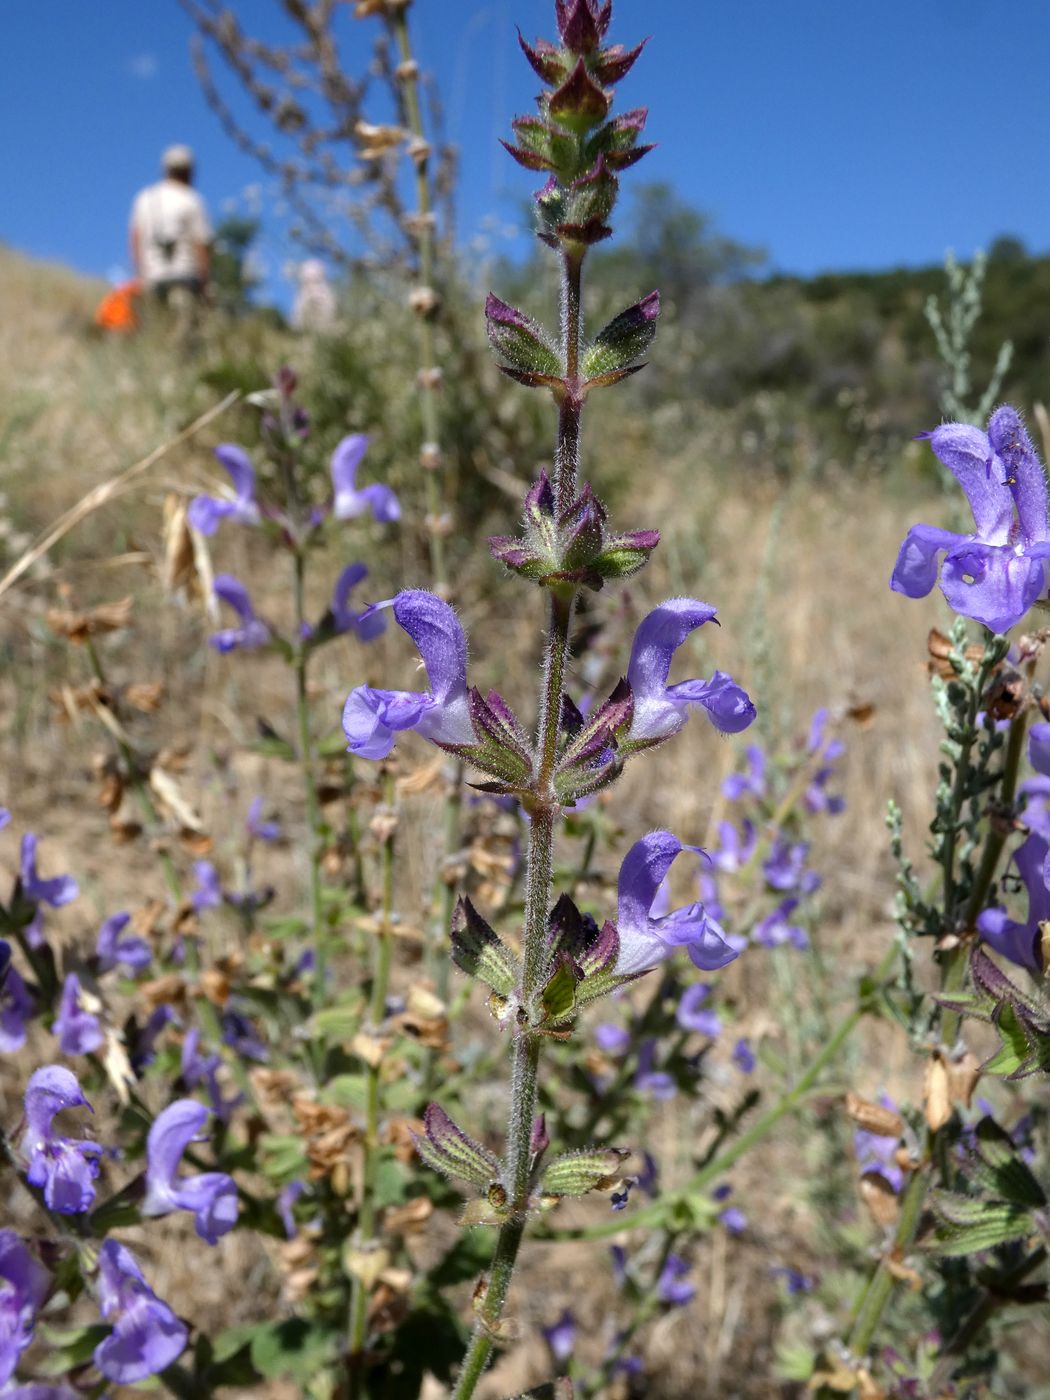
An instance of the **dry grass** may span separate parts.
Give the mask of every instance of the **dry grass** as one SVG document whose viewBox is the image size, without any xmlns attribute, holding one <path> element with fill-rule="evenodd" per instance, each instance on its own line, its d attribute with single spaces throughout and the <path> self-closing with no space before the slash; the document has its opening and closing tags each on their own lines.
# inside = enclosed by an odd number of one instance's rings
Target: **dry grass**
<svg viewBox="0 0 1050 1400">
<path fill-rule="evenodd" d="M 616 506 L 623 523 L 664 527 L 663 549 L 626 604 L 612 591 L 592 603 L 609 645 L 628 639 L 633 618 L 667 592 L 691 592 L 718 604 L 723 627 L 704 629 L 703 666 L 733 671 L 760 700 L 764 737 L 776 741 L 801 731 L 815 706 L 873 705 L 871 721 L 848 730 L 843 779 L 848 811 L 827 830 L 814 861 L 827 875 L 818 944 L 832 976 L 827 986 L 797 989 L 805 1005 L 837 1016 L 858 973 L 877 962 L 892 935 L 892 880 L 883 822 L 887 797 L 900 801 L 917 848 L 927 806 L 937 739 L 923 672 L 926 631 L 945 616 L 938 602 L 918 607 L 890 593 L 885 583 L 907 522 L 936 518 L 937 503 L 887 491 L 885 481 L 800 472 L 790 487 L 767 475 L 741 479 L 717 420 L 707 437 L 676 451 L 656 420 L 618 422 L 617 451 L 636 473 Z M 113 850 L 94 802 L 87 755 L 102 737 L 84 720 L 81 733 L 58 721 L 44 696 L 59 680 L 83 681 L 82 657 L 49 639 L 40 614 L 66 581 L 85 604 L 133 592 L 139 630 L 101 649 L 124 679 L 165 679 L 170 703 L 149 729 L 150 742 L 189 746 L 184 791 L 218 835 L 227 827 L 230 789 L 241 807 L 260 790 L 289 812 L 294 836 L 298 798 L 294 774 L 245 754 L 258 714 L 289 728 L 289 684 L 276 662 L 217 658 L 202 645 L 205 627 L 200 604 L 174 606 L 157 584 L 162 500 L 169 486 L 184 492 L 209 469 L 204 445 L 190 444 L 135 496 L 106 509 L 0 604 L 0 633 L 8 666 L 0 684 L 8 803 L 22 826 L 46 831 L 48 869 L 74 869 L 88 896 L 48 925 L 63 938 L 84 935 L 87 911 L 110 912 L 135 892 L 161 892 L 154 862 L 135 846 Z M 84 327 L 100 289 L 1 250 L 0 431 L 10 509 L 18 532 L 39 530 L 93 485 L 115 474 L 209 405 L 206 392 L 190 389 L 162 342 L 102 343 Z M 843 1146 L 842 1128 L 815 1137 L 789 1125 L 750 1159 L 737 1187 L 754 1225 L 742 1242 L 717 1232 L 697 1246 L 698 1301 L 659 1323 L 649 1345 L 654 1399 L 785 1394 L 769 1370 L 780 1314 L 770 1263 L 823 1266 L 819 1178 L 836 1170 L 827 1143 Z M 658 823 L 699 842 L 717 818 L 717 786 L 744 746 L 693 723 L 678 741 L 632 769 L 617 792 L 615 813 L 629 840 Z M 239 1322 L 278 1288 L 262 1248 L 237 1233 L 212 1254 L 189 1233 L 176 1231 L 148 1267 L 178 1309 L 202 1322 Z M 497 586 L 488 562 L 463 564 L 462 606 L 477 660 L 475 681 L 528 697 L 541 624 L 519 622 L 524 590 Z M 570 1299 L 595 1334 L 614 1305 L 602 1246 L 552 1251 L 535 1245 L 516 1304 L 525 1322 L 549 1322 Z M 868 1029 L 835 1069 L 835 1083 L 916 1099 L 916 1068 L 902 1037 L 881 1025 Z M 783 1054 L 785 1007 L 764 959 L 742 958 L 723 978 L 741 1029 Z M 287 623 L 290 588 L 247 532 L 225 531 L 219 544 L 223 568 L 247 578 L 262 614 Z M 335 723 L 348 686 L 362 681 L 360 652 L 343 641 L 325 651 L 315 674 L 318 709 Z M 411 915 L 433 856 L 423 836 L 436 822 L 432 799 L 411 803 L 402 908 Z M 657 1123 L 666 1176 L 685 1171 L 707 1104 Z M 400 637 L 388 638 L 367 655 L 368 678 L 410 682 L 411 666 Z M 493 1397 L 542 1372 L 543 1357 L 533 1345 L 511 1353 L 487 1386 Z M 17 1075 L 0 1075 L 0 1111 L 8 1124 L 17 1117 Z M 297 888 L 301 873 L 287 854 L 271 874 L 286 893 Z M 829 1321 L 815 1302 L 802 1314 L 805 1337 L 818 1337 Z M 375 594 L 401 581 L 380 560 Z M 860 1247 L 877 1245 L 876 1232 L 856 1221 Z M 0 541 L 9 568 L 19 540 Z"/>
</svg>

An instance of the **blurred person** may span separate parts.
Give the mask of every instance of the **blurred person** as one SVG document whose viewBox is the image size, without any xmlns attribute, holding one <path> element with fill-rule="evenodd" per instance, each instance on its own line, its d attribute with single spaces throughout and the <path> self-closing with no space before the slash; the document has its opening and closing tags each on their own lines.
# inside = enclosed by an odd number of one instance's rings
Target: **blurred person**
<svg viewBox="0 0 1050 1400">
<path fill-rule="evenodd" d="M 298 269 L 298 286 L 291 316 L 291 325 L 298 331 L 325 331 L 333 326 L 337 318 L 337 304 L 334 290 L 329 282 L 325 265 L 319 260 L 311 259 L 302 263 Z"/>
<path fill-rule="evenodd" d="M 163 179 L 139 192 L 132 206 L 129 234 L 132 265 L 150 300 L 171 309 L 188 329 L 195 321 L 199 307 L 209 293 L 212 231 L 205 203 L 193 186 L 195 156 L 188 146 L 176 145 L 166 148 L 162 158 Z"/>
</svg>

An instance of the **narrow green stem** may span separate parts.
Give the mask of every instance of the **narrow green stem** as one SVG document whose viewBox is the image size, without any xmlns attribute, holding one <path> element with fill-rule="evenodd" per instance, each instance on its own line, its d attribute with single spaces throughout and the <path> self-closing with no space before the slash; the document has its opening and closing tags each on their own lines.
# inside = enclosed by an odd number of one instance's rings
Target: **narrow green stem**
<svg viewBox="0 0 1050 1400">
<path fill-rule="evenodd" d="M 416 195 L 415 236 L 419 259 L 419 284 L 415 306 L 420 326 L 420 402 L 424 439 L 420 459 L 425 481 L 428 544 L 433 582 L 438 593 L 448 592 L 448 580 L 443 537 L 443 504 L 438 475 L 441 463 L 440 428 L 437 399 L 438 379 L 435 367 L 434 321 L 438 311 L 437 293 L 433 285 L 435 265 L 435 228 L 429 176 L 430 148 L 424 132 L 417 67 L 413 57 L 406 7 L 394 12 L 391 22 L 401 64 L 399 75 L 408 127 L 413 137 L 409 154 L 414 166 Z"/>
<path fill-rule="evenodd" d="M 319 1008 L 324 1003 L 327 966 L 327 947 L 322 894 L 321 863 L 323 824 L 317 790 L 310 725 L 310 712 L 307 681 L 308 649 L 302 637 L 302 625 L 305 620 L 305 559 L 301 550 L 296 549 L 294 556 L 294 598 L 296 633 L 296 645 L 293 667 L 295 677 L 299 756 L 299 764 L 303 781 L 309 832 L 308 851 L 312 933 L 314 956 L 314 1007 Z"/>
<path fill-rule="evenodd" d="M 799 1107 L 824 1070 L 836 1057 L 853 1032 L 865 1013 L 865 1007 L 859 1005 L 841 1021 L 805 1071 L 774 1105 L 724 1151 L 704 1165 L 688 1182 L 668 1199 L 664 1198 L 632 1213 L 628 1219 L 611 1221 L 601 1225 L 565 1231 L 551 1231 L 547 1239 L 601 1239 L 620 1233 L 624 1228 L 653 1225 L 664 1219 L 677 1203 L 686 1204 L 706 1189 L 768 1135 L 781 1119 Z M 882 983 L 889 974 L 897 955 L 895 944 L 888 952 L 874 975 L 875 983 Z"/>
<path fill-rule="evenodd" d="M 931 1166 L 928 1162 L 912 1174 L 900 1203 L 900 1209 L 891 1247 L 882 1257 L 866 1287 L 855 1312 L 855 1319 L 849 1340 L 850 1351 L 858 1358 L 866 1355 L 892 1291 L 895 1277 L 890 1268 L 889 1260 L 904 1254 L 912 1244 L 917 1232 L 928 1185 Z"/>
<path fill-rule="evenodd" d="M 386 1018 L 386 1006 L 392 960 L 396 826 L 392 826 L 383 843 L 381 857 L 381 911 L 375 942 L 369 1017 L 371 1032 L 378 1033 Z M 381 1081 L 382 1060 L 368 1065 L 366 1076 L 366 1117 L 363 1143 L 362 1191 L 357 1228 L 358 1244 L 365 1249 L 373 1242 L 376 1223 L 375 1187 L 379 1156 L 379 1126 L 382 1106 Z M 348 1330 L 350 1372 L 350 1395 L 353 1400 L 361 1393 L 369 1292 L 361 1279 L 355 1275 L 353 1282 Z M 393 817 L 396 792 L 393 771 L 384 773 L 384 801 Z"/>
</svg>

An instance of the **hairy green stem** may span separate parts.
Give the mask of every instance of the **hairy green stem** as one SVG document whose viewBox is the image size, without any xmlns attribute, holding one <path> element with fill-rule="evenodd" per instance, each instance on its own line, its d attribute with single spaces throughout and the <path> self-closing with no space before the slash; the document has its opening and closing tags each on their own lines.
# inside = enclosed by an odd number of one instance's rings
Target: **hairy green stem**
<svg viewBox="0 0 1050 1400">
<path fill-rule="evenodd" d="M 302 625 L 305 620 L 305 560 L 301 549 L 296 549 L 294 556 L 294 598 L 296 633 L 296 645 L 293 666 L 295 676 L 299 761 L 303 781 L 309 832 L 308 852 L 312 933 L 314 957 L 313 1000 L 316 1009 L 323 1005 L 327 970 L 327 947 L 322 895 L 321 866 L 323 827 L 321 808 L 318 799 L 310 725 L 310 712 L 307 683 L 308 649 L 302 638 Z"/>
<path fill-rule="evenodd" d="M 547 922 L 552 890 L 555 838 L 561 815 L 554 784 L 566 662 L 575 595 L 575 590 L 551 589 L 536 745 L 536 763 L 531 788 L 520 999 L 526 1017 L 534 1005 L 545 973 Z M 493 1352 L 526 1225 L 532 1160 L 531 1135 L 536 1110 L 541 1039 L 526 1021 L 515 1030 L 510 1118 L 502 1181 L 508 1195 L 508 1217 L 500 1229 L 483 1296 L 476 1305 L 477 1320 L 453 1394 L 453 1400 L 470 1400 Z M 563 257 L 562 302 L 563 356 L 569 384 L 560 401 L 555 462 L 555 495 L 560 511 L 574 498 L 579 465 L 579 443 L 582 400 L 579 394 L 578 373 L 581 330 L 581 288 L 582 254 L 566 252 Z"/>
</svg>

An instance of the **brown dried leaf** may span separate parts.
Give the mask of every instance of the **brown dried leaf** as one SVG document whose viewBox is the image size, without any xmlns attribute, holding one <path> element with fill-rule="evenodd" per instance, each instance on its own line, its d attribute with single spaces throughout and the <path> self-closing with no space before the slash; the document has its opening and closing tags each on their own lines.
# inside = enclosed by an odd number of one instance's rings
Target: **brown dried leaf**
<svg viewBox="0 0 1050 1400">
<path fill-rule="evenodd" d="M 924 1092 L 924 1110 L 927 1124 L 932 1132 L 936 1132 L 948 1122 L 952 1115 L 952 1101 L 947 1067 L 943 1058 L 939 1053 L 935 1053 L 928 1063 L 925 1075 Z"/>
<path fill-rule="evenodd" d="M 214 968 L 210 968 L 202 971 L 199 978 L 200 989 L 208 1000 L 217 1006 L 224 1007 L 229 1000 L 231 988 L 228 976 Z"/>
<path fill-rule="evenodd" d="M 130 624 L 133 607 L 133 599 L 130 595 L 113 603 L 101 604 L 93 608 L 81 611 L 55 608 L 48 609 L 46 619 L 52 630 L 72 642 L 80 645 L 90 637 L 119 630 Z"/>
<path fill-rule="evenodd" d="M 417 1196 L 399 1207 L 389 1207 L 382 1214 L 382 1228 L 388 1233 L 402 1235 L 413 1235 L 422 1232 L 434 1211 L 433 1203 L 428 1196 Z"/>
<path fill-rule="evenodd" d="M 864 1130 L 877 1136 L 899 1138 L 903 1132 L 903 1121 L 896 1112 L 881 1105 L 865 1099 L 849 1090 L 845 1097 L 846 1114 Z"/>
<path fill-rule="evenodd" d="M 164 767 L 160 766 L 159 761 L 150 769 L 149 784 L 162 808 L 171 816 L 179 827 L 193 832 L 202 833 L 204 829 L 202 821 L 188 801 L 182 794 L 176 781 Z"/>
<path fill-rule="evenodd" d="M 123 689 L 123 700 L 132 708 L 143 713 L 155 713 L 160 707 L 164 694 L 164 683 L 159 682 L 131 682 Z"/>
<path fill-rule="evenodd" d="M 868 1171 L 861 1176 L 859 1184 L 861 1199 L 875 1223 L 883 1227 L 893 1226 L 898 1218 L 899 1203 L 891 1185 L 879 1172 Z"/>
</svg>

